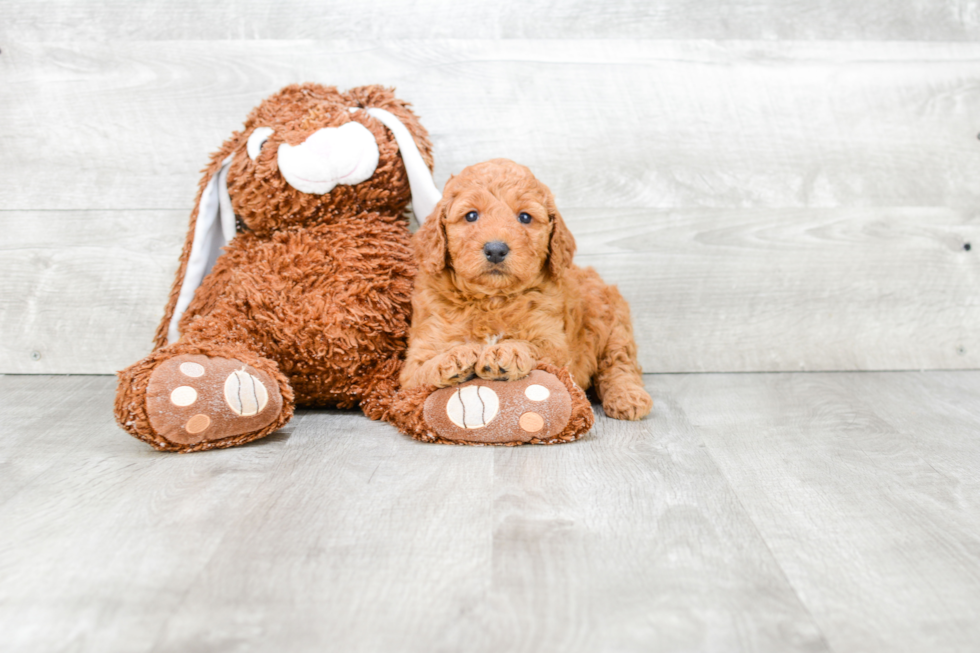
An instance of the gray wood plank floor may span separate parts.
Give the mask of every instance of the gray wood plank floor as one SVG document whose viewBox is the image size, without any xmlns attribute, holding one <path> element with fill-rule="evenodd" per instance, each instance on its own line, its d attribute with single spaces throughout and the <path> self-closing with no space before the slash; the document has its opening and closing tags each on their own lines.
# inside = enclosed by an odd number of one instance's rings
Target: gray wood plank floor
<svg viewBox="0 0 980 653">
<path fill-rule="evenodd" d="M 647 375 L 657 405 L 654 415 L 639 424 L 599 418 L 592 434 L 570 446 L 503 449 L 436 446 L 417 443 L 353 411 L 301 411 L 289 427 L 267 439 L 238 449 L 187 455 L 160 454 L 116 429 L 111 416 L 113 377 L 0 376 L 0 625 L 5 651 L 565 651 L 969 651 L 980 643 L 980 372 Z"/>
</svg>

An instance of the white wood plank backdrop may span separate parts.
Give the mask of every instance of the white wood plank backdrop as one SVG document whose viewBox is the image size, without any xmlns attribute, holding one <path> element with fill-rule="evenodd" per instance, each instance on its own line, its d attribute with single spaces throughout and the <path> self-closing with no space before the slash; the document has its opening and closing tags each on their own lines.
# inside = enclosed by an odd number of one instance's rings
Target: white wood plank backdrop
<svg viewBox="0 0 980 653">
<path fill-rule="evenodd" d="M 186 40 L 243 39 L 564 38 L 764 39 L 827 40 L 975 40 L 980 37 L 980 8 L 974 0 L 726 0 L 711 3 L 688 0 L 603 0 L 538 0 L 487 2 L 483 0 L 416 1 L 396 0 L 291 0 L 213 0 L 204 4 L 193 0 L 45 0 L 5 0 L 0 39 L 27 41 L 64 40 Z"/>
<path fill-rule="evenodd" d="M 971 2 L 826 3 L 729 2 L 709 10 L 676 0 L 651 8 L 643 3 L 619 3 L 601 12 L 585 3 L 476 6 L 418 3 L 411 12 L 388 2 L 316 8 L 300 1 L 272 11 L 270 3 L 216 3 L 198 11 L 187 3 L 47 3 L 8 3 L 0 12 L 0 279 L 0 372 L 111 372 L 143 356 L 165 300 L 201 166 L 260 99 L 287 83 L 311 80 L 345 87 L 374 81 L 390 84 L 413 103 L 434 137 L 438 184 L 469 163 L 503 155 L 527 164 L 552 187 L 580 242 L 579 263 L 593 265 L 621 288 L 633 304 L 643 365 L 652 372 L 956 368 L 980 366 L 980 307 L 976 298 L 980 215 L 980 10 Z"/>
</svg>

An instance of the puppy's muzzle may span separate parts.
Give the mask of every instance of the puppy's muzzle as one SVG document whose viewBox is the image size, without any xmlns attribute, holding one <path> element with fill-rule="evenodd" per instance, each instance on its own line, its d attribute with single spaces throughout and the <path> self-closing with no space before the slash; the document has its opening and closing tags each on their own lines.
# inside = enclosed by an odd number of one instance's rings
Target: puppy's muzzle
<svg viewBox="0 0 980 653">
<path fill-rule="evenodd" d="M 485 244 L 483 250 L 487 260 L 492 263 L 497 264 L 503 261 L 509 253 L 509 246 L 502 241 L 493 241 Z"/>
</svg>

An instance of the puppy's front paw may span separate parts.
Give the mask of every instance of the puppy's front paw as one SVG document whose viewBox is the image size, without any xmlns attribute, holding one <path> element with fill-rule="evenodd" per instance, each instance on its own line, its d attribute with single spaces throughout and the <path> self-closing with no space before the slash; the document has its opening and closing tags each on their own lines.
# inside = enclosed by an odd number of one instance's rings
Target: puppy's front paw
<svg viewBox="0 0 980 653">
<path fill-rule="evenodd" d="M 602 401 L 603 409 L 607 416 L 617 419 L 634 421 L 639 420 L 649 414 L 653 406 L 653 400 L 642 386 L 628 386 L 605 392 Z"/>
<path fill-rule="evenodd" d="M 428 361 L 420 371 L 422 383 L 441 387 L 445 387 L 457 384 L 472 378 L 474 374 L 474 368 L 480 353 L 480 346 L 473 344 L 454 346 L 452 349 Z"/>
<path fill-rule="evenodd" d="M 517 380 L 525 377 L 536 367 L 537 362 L 528 345 L 518 341 L 505 341 L 503 342 L 485 347 L 476 363 L 475 371 L 478 376 L 487 380 L 510 381 Z"/>
</svg>

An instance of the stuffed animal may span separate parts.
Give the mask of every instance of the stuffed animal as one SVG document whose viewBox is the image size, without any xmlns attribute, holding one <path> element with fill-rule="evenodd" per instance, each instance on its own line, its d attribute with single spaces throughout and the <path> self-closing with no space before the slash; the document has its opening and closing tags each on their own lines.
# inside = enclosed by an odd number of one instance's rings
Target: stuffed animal
<svg viewBox="0 0 980 653">
<path fill-rule="evenodd" d="M 424 219 L 440 197 L 431 177 L 432 157 L 427 132 L 407 105 L 386 88 L 365 85 L 345 92 L 316 84 L 290 85 L 262 102 L 214 155 L 203 174 L 173 289 L 156 335 L 156 348 L 148 357 L 120 372 L 115 408 L 118 423 L 128 432 L 161 450 L 192 451 L 236 445 L 264 436 L 288 422 L 295 405 L 360 406 L 370 418 L 382 418 L 398 387 L 397 378 L 406 345 L 414 271 L 406 212 L 410 199 L 416 214 Z"/>
<path fill-rule="evenodd" d="M 296 406 L 360 407 L 371 419 L 387 419 L 403 431 L 425 441 L 507 444 L 568 441 L 591 427 L 591 408 L 581 391 L 557 370 L 540 371 L 541 377 L 473 389 L 425 387 L 397 395 L 410 321 L 412 285 L 416 269 L 406 215 L 409 202 L 421 222 L 441 198 L 430 176 L 433 164 L 428 134 L 406 104 L 385 87 L 365 86 L 343 91 L 315 84 L 289 85 L 263 102 L 250 113 L 242 131 L 234 133 L 211 158 L 199 187 L 175 282 L 150 355 L 119 373 L 115 415 L 122 429 L 160 450 L 187 452 L 239 445 L 262 437 L 285 425 Z M 500 395 L 503 405 L 486 422 L 496 420 L 494 429 L 478 428 L 472 414 L 454 423 L 451 418 L 472 403 L 474 391 L 478 400 Z M 546 410 L 534 399 L 538 418 L 525 417 L 520 405 L 542 395 L 538 387 L 550 387 Z"/>
</svg>

